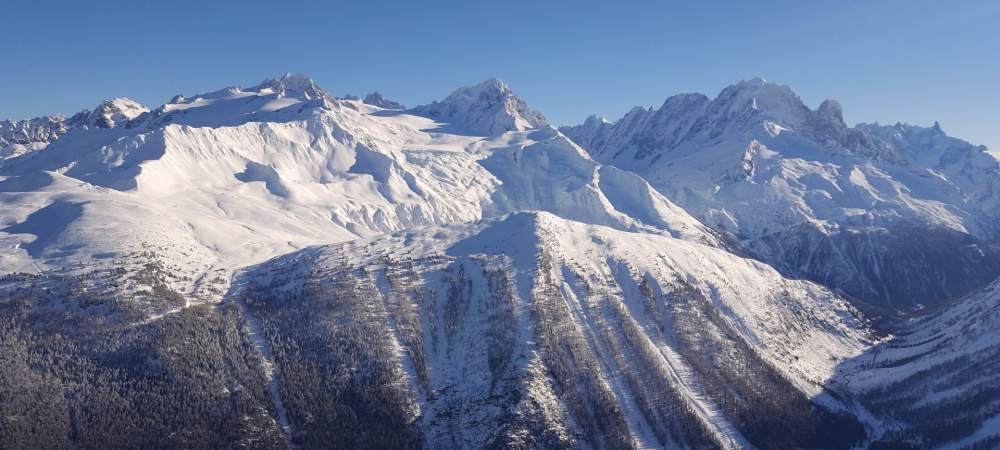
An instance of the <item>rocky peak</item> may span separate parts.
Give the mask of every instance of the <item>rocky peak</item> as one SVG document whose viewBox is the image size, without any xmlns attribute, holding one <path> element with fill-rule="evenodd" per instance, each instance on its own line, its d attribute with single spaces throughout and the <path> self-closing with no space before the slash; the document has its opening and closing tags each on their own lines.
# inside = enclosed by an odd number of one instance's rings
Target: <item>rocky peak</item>
<svg viewBox="0 0 1000 450">
<path fill-rule="evenodd" d="M 94 128 L 111 128 L 124 124 L 149 111 L 144 105 L 127 98 L 117 98 L 106 100 L 92 110 L 84 110 L 68 118 L 61 115 L 54 115 L 14 121 L 8 120 L 0 121 L 0 159 L 16 156 L 27 151 L 42 148 L 75 128 L 81 127 Z"/>
<path fill-rule="evenodd" d="M 520 131 L 548 126 L 546 119 L 515 94 L 506 84 L 494 77 L 477 85 L 459 88 L 442 101 L 416 107 L 411 112 L 461 126 L 472 132 L 492 135 L 515 130 Z"/>
<path fill-rule="evenodd" d="M 610 124 L 611 122 L 605 118 L 600 116 L 594 115 L 590 115 L 584 121 L 583 125 L 589 127 L 594 127 L 601 126 L 605 124 Z"/>
<path fill-rule="evenodd" d="M 714 99 L 709 107 L 708 115 L 713 116 L 713 120 L 733 120 L 746 119 L 756 122 L 761 118 L 773 120 L 787 128 L 795 128 L 801 125 L 809 118 L 810 110 L 794 92 L 787 86 L 770 83 L 760 78 L 756 78 L 740 82 L 726 88 Z"/>
<path fill-rule="evenodd" d="M 70 130 L 63 116 L 56 115 L 54 116 L 46 116 L 23 120 L 0 120 L 0 161 L 9 157 L 16 156 L 28 150 L 33 146 L 43 146 Z"/>
<path fill-rule="evenodd" d="M 660 109 L 660 111 L 687 111 L 696 110 L 707 104 L 711 101 L 708 97 L 702 94 L 694 93 L 687 93 L 674 95 L 666 99 Z"/>
<path fill-rule="evenodd" d="M 943 130 L 939 122 L 937 121 L 936 120 L 931 128 L 931 130 L 934 134 L 939 135 L 946 136 L 946 134 Z"/>
<path fill-rule="evenodd" d="M 603 136 L 614 124 L 606 119 L 596 115 L 590 115 L 582 124 L 575 126 L 568 126 L 560 127 L 559 130 L 577 144 L 585 148 L 593 148 L 596 140 Z"/>
<path fill-rule="evenodd" d="M 396 109 L 400 110 L 405 109 L 405 106 L 398 102 L 387 99 L 379 92 L 375 91 L 366 96 L 363 101 L 364 103 L 386 109 Z"/>
<path fill-rule="evenodd" d="M 835 147 L 847 147 L 848 143 L 844 140 L 850 132 L 843 119 L 843 113 L 841 105 L 837 101 L 828 99 L 823 102 L 811 115 L 810 120 L 811 129 L 814 140 L 825 145 Z"/>
<path fill-rule="evenodd" d="M 113 128 L 118 125 L 126 123 L 149 111 L 147 107 L 137 102 L 127 98 L 114 98 L 116 99 L 106 100 L 99 105 L 92 111 L 85 111 L 73 116 L 78 120 L 83 119 L 81 124 L 89 127 L 106 128 Z M 70 122 L 74 122 L 73 117 Z"/>
<path fill-rule="evenodd" d="M 815 117 L 842 124 L 844 123 L 842 105 L 837 101 L 832 99 L 828 99 L 823 101 L 814 113 Z"/>
<path fill-rule="evenodd" d="M 271 89 L 279 93 L 280 96 L 302 98 L 303 100 L 332 99 L 332 96 L 318 85 L 310 78 L 302 74 L 288 73 L 278 79 L 267 79 L 251 90 Z"/>
</svg>

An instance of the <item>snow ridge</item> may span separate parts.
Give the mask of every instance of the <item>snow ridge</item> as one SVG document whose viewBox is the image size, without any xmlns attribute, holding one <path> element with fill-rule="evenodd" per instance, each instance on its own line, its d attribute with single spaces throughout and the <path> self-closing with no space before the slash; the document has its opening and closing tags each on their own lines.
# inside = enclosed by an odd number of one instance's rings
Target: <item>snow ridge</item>
<svg viewBox="0 0 1000 450">
<path fill-rule="evenodd" d="M 0 196 L 9 225 L 0 237 L 6 245 L 5 270 L 15 271 L 77 264 L 111 263 L 105 255 L 123 254 L 122 248 L 153 241 L 178 250 L 166 256 L 177 263 L 191 259 L 191 248 L 207 258 L 194 265 L 185 263 L 192 281 L 205 278 L 202 270 L 221 269 L 225 272 L 312 244 L 335 242 L 429 224 L 469 221 L 525 209 L 553 211 L 564 216 L 623 229 L 642 229 L 719 245 L 715 235 L 635 175 L 596 163 L 580 148 L 554 129 L 512 131 L 496 136 L 473 136 L 436 132 L 451 125 L 402 112 L 386 116 L 383 109 L 362 102 L 333 99 L 306 77 L 288 75 L 250 88 L 229 88 L 174 100 L 113 128 L 84 128 L 56 139 L 44 148 L 11 160 L 0 170 Z M 81 214 L 50 225 L 60 231 L 47 240 L 38 237 L 51 235 L 32 228 L 30 217 L 56 200 L 80 206 Z"/>
</svg>

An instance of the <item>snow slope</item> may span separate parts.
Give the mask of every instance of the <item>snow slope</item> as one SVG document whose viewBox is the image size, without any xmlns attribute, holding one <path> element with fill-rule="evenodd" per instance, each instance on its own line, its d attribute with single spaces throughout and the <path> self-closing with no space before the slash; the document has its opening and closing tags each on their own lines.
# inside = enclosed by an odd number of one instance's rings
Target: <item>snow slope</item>
<svg viewBox="0 0 1000 450">
<path fill-rule="evenodd" d="M 885 440 L 910 440 L 926 447 L 957 449 L 983 441 L 984 449 L 1000 442 L 1000 424 L 997 419 L 1000 414 L 1000 280 L 954 304 L 915 319 L 892 338 L 882 341 L 862 355 L 842 363 L 830 384 L 831 388 L 860 400 L 867 408 L 882 415 Z"/>
<path fill-rule="evenodd" d="M 751 253 L 792 275 L 808 277 L 866 301 L 903 307 L 941 302 L 971 292 L 1000 276 L 1000 252 L 995 244 L 998 235 L 1000 164 L 985 148 L 946 136 L 937 124 L 932 129 L 900 124 L 888 126 L 862 124 L 852 128 L 845 125 L 840 104 L 829 99 L 812 111 L 788 87 L 753 79 L 725 88 L 714 100 L 700 94 L 683 94 L 668 98 L 659 109 L 636 108 L 614 123 L 593 117 L 577 127 L 562 127 L 562 131 L 604 163 L 639 173 L 666 196 L 714 228 L 742 242 Z M 916 239 L 931 245 L 915 247 L 909 244 Z"/>
<path fill-rule="evenodd" d="M 794 423 L 758 425 L 746 416 L 797 414 L 807 425 L 822 414 L 794 412 L 809 404 L 807 396 L 822 396 L 822 386 L 838 362 L 857 355 L 870 344 L 867 329 L 847 302 L 814 283 L 789 280 L 761 262 L 737 257 L 717 248 L 659 234 L 632 232 L 566 220 L 549 213 L 532 212 L 469 223 L 416 228 L 385 236 L 304 250 L 270 261 L 242 275 L 237 298 L 244 298 L 267 325 L 273 346 L 287 345 L 302 328 L 318 327 L 314 334 L 334 333 L 340 339 L 363 339 L 329 327 L 343 313 L 383 330 L 388 359 L 385 377 L 412 406 L 407 418 L 431 447 L 483 448 L 492 445 L 539 445 L 544 438 L 573 447 L 700 447 L 746 448 L 752 445 L 782 445 L 756 434 L 762 427 L 795 427 Z M 768 396 L 768 402 L 743 391 L 739 407 L 726 395 L 736 378 L 747 380 Z M 304 419 L 313 406 L 287 403 L 293 428 L 311 426 Z M 788 430 L 789 445 L 806 445 L 808 430 Z M 316 326 L 282 317 L 318 317 Z M 283 398 L 297 397 L 297 386 L 284 385 Z M 351 307 L 351 295 L 360 295 L 364 301 Z M 848 438 L 851 428 L 841 428 L 839 438 Z M 287 367 L 294 367 L 296 356 L 288 356 Z M 328 307 L 342 312 L 326 318 Z"/>
<path fill-rule="evenodd" d="M 0 171 L 0 203 L 4 204 L 0 226 L 0 270 L 6 272 L 43 270 L 114 263 L 116 258 L 149 245 L 159 248 L 167 265 L 179 265 L 190 282 L 175 288 L 201 298 L 218 298 L 218 289 L 202 282 L 207 279 L 227 279 L 234 269 L 312 244 L 337 242 L 421 225 L 467 221 L 524 209 L 551 211 L 570 218 L 627 229 L 643 229 L 713 243 L 719 242 L 706 228 L 656 192 L 638 176 L 593 162 L 586 153 L 551 127 L 528 131 L 521 115 L 503 105 L 524 105 L 504 86 L 495 97 L 484 97 L 474 104 L 492 114 L 491 120 L 509 119 L 519 129 L 488 136 L 452 134 L 453 125 L 356 101 L 336 100 L 304 76 L 290 75 L 249 88 L 230 88 L 189 97 L 178 96 L 168 103 L 124 122 L 123 118 L 139 110 L 122 101 L 111 102 L 126 111 L 89 113 L 111 127 L 80 126 L 68 130 L 43 148 L 7 161 Z M 503 86 L 492 81 L 479 86 Z"/>
</svg>

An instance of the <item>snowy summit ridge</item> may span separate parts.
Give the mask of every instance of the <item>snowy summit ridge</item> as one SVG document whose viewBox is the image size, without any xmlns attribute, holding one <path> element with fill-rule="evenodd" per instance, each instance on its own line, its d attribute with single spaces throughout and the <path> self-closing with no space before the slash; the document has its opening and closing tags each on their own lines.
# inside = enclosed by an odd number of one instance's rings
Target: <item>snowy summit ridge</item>
<svg viewBox="0 0 1000 450">
<path fill-rule="evenodd" d="M 279 79 L 269 79 L 265 80 L 257 86 L 248 90 L 260 92 L 269 89 L 279 93 L 282 97 L 299 97 L 305 100 L 320 99 L 329 99 L 333 97 L 330 94 L 317 85 L 313 80 L 304 74 L 292 73 L 288 72 Z"/>
<path fill-rule="evenodd" d="M 194 126 L 219 126 L 253 122 L 287 121 L 301 119 L 311 114 L 318 109 L 330 109 L 337 100 L 310 78 L 301 74 L 287 73 L 278 79 L 267 79 L 254 86 L 246 88 L 234 86 L 211 92 L 187 97 L 179 94 L 162 106 L 133 120 L 129 126 L 153 129 L 172 123 Z"/>
<path fill-rule="evenodd" d="M 489 135 L 494 135 L 509 131 L 521 131 L 544 127 L 549 125 L 543 115 L 530 107 L 503 82 L 495 78 L 491 78 L 477 85 L 459 88 L 442 101 L 419 106 L 411 110 L 414 114 L 426 116 L 438 120 L 455 123 L 464 127 L 467 131 Z"/>
<path fill-rule="evenodd" d="M 111 100 L 106 100 L 87 116 L 84 123 L 91 127 L 110 128 L 126 123 L 149 111 L 147 107 L 133 100 L 126 98 L 116 98 Z"/>
<path fill-rule="evenodd" d="M 577 126 L 560 129 L 601 162 L 639 173 L 660 191 L 707 224 L 741 242 L 750 252 L 796 276 L 804 276 L 839 288 L 856 297 L 879 303 L 916 304 L 941 301 L 966 294 L 1000 275 L 1000 249 L 991 244 L 1000 234 L 1000 163 L 983 148 L 948 136 L 939 127 L 846 125 L 839 101 L 826 100 L 812 111 L 790 88 L 755 78 L 726 87 L 713 100 L 699 93 L 669 96 L 659 109 L 635 108 L 613 124 L 592 118 Z M 915 249 L 904 241 L 918 235 L 940 244 Z"/>
</svg>

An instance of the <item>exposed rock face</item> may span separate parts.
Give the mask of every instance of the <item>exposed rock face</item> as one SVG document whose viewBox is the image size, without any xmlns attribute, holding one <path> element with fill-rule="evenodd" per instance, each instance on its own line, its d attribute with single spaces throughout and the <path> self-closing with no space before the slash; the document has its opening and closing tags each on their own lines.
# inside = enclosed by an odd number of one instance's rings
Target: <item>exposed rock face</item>
<svg viewBox="0 0 1000 450">
<path fill-rule="evenodd" d="M 405 109 L 405 106 L 398 102 L 387 99 L 380 93 L 376 91 L 365 96 L 363 101 L 364 103 L 386 109 L 401 110 Z"/>
</svg>

